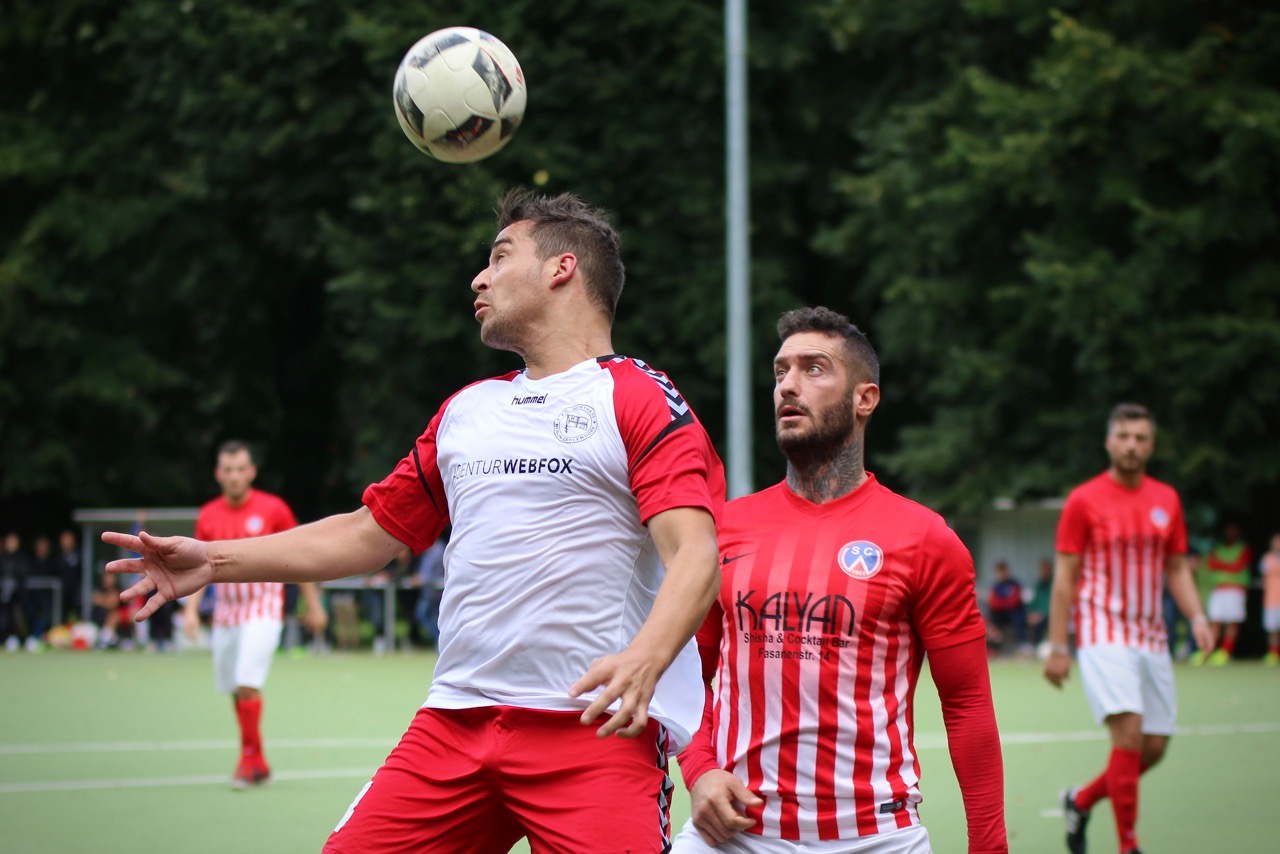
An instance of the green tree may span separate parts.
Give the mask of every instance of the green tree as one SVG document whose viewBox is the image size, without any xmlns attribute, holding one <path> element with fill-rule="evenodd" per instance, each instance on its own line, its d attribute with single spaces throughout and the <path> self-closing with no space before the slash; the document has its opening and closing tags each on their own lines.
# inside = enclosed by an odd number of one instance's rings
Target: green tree
<svg viewBox="0 0 1280 854">
<path fill-rule="evenodd" d="M 1056 9 L 1010 0 L 974 0 L 950 5 L 949 28 L 926 19 L 882 21 L 883 3 L 833 3 L 850 49 L 884 57 L 913 45 L 928 52 L 924 81 L 903 81 L 888 109 L 855 131 L 862 155 L 838 182 L 848 212 L 821 235 L 817 245 L 829 255 L 856 258 L 862 266 L 859 289 L 880 305 L 870 325 L 883 350 L 891 400 L 911 410 L 885 463 L 915 494 L 946 510 L 976 510 L 992 498 L 1056 495 L 1106 463 L 1100 449 L 1105 413 L 1120 399 L 1147 402 L 1162 420 L 1159 470 L 1197 500 L 1237 511 L 1275 491 L 1280 468 L 1274 425 L 1279 421 L 1280 255 L 1276 242 L 1280 129 L 1280 17 L 1246 3 L 1157 5 L 1147 2 L 1063 3 Z"/>
</svg>

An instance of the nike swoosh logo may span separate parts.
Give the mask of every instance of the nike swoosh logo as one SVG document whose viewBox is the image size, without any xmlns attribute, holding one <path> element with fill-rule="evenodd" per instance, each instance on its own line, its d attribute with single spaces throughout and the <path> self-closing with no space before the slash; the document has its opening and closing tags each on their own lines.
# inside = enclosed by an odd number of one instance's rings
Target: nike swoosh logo
<svg viewBox="0 0 1280 854">
<path fill-rule="evenodd" d="M 732 562 L 740 559 L 754 553 L 745 553 L 741 554 L 732 556 L 727 556 L 727 555 L 722 558 L 722 565 L 727 565 Z"/>
</svg>

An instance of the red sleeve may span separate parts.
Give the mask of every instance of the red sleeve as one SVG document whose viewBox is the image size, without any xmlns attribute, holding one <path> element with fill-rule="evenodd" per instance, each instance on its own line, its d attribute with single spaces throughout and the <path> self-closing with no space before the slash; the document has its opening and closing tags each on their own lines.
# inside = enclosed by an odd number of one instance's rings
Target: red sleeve
<svg viewBox="0 0 1280 854">
<path fill-rule="evenodd" d="M 973 638 L 986 638 L 986 627 L 977 604 L 977 594 L 973 561 L 966 547 L 940 517 L 935 515 L 929 524 L 929 528 L 921 542 L 921 552 L 913 600 L 912 621 L 927 651 L 962 643 Z"/>
<path fill-rule="evenodd" d="M 614 379 L 614 402 L 618 425 L 627 453 L 631 489 L 637 500 L 641 521 L 645 523 L 655 514 L 677 507 L 702 507 L 718 520 L 726 489 L 723 467 L 704 428 L 668 378 L 638 360 L 628 359 L 606 364 Z"/>
<path fill-rule="evenodd" d="M 717 599 L 696 635 L 698 649 L 702 664 L 702 671 L 706 696 L 702 720 L 698 730 L 694 733 L 690 742 L 677 758 L 686 787 L 691 789 L 699 777 L 718 766 L 713 739 L 714 725 L 713 699 L 714 695 L 712 684 L 718 667 L 722 634 L 723 609 Z"/>
<path fill-rule="evenodd" d="M 1167 554 L 1175 556 L 1186 554 L 1188 547 L 1188 540 L 1184 513 L 1179 495 L 1172 487 L 1168 487 L 1173 509 L 1169 532 L 1166 544 Z M 1244 561 L 1243 567 L 1247 571 L 1251 559 Z"/>
<path fill-rule="evenodd" d="M 280 532 L 297 527 L 297 521 L 293 512 L 287 503 L 282 499 L 277 498 L 276 504 L 277 508 L 275 514 L 275 524 L 272 533 Z"/>
<path fill-rule="evenodd" d="M 198 540 L 207 541 L 211 540 L 207 535 L 206 527 L 208 507 L 206 505 L 201 507 L 196 519 L 193 537 Z"/>
<path fill-rule="evenodd" d="M 1069 495 L 1059 519 L 1056 536 L 1055 551 L 1065 554 L 1080 555 L 1084 553 L 1088 538 L 1089 528 L 1085 502 L 1078 490 L 1073 490 Z"/>
<path fill-rule="evenodd" d="M 969 854 L 1008 854 L 1008 845 L 1004 814 L 1004 792 L 1002 754 L 990 686 L 985 643 L 981 638 L 929 652 L 930 671 L 939 694 L 950 754 L 962 795 L 968 826 Z"/>
<path fill-rule="evenodd" d="M 449 398 L 433 418 L 408 455 L 402 459 L 391 473 L 381 481 L 366 488 L 362 500 L 382 528 L 418 554 L 430 547 L 438 538 L 448 521 L 448 507 L 436 451 L 436 435 L 445 411 L 455 395 Z"/>
</svg>

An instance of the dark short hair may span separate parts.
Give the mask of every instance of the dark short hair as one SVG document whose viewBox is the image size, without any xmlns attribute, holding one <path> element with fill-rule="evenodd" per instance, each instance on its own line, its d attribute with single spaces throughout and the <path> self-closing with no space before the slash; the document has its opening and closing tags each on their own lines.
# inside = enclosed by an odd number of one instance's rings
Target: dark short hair
<svg viewBox="0 0 1280 854">
<path fill-rule="evenodd" d="M 231 439 L 223 442 L 218 446 L 217 452 L 217 456 L 220 457 L 224 454 L 234 454 L 242 451 L 248 454 L 251 462 L 255 459 L 252 448 L 247 442 L 237 439 Z"/>
<path fill-rule="evenodd" d="M 861 375 L 872 383 L 879 384 L 879 360 L 874 348 L 865 334 L 844 315 L 822 306 L 797 309 L 783 313 L 778 320 L 777 329 L 780 340 L 784 341 L 795 334 L 806 332 L 818 332 L 844 339 L 848 366 L 853 373 Z"/>
<path fill-rule="evenodd" d="M 575 195 L 566 193 L 555 196 L 540 195 L 521 188 L 511 190 L 499 200 L 497 214 L 499 231 L 517 222 L 530 222 L 530 232 L 542 260 L 563 252 L 572 252 L 577 258 L 589 298 L 612 320 L 625 283 L 625 271 L 620 252 L 620 237 L 611 224 L 605 211 L 591 206 Z"/>
<path fill-rule="evenodd" d="M 1116 423 L 1121 421 L 1144 420 L 1148 421 L 1154 430 L 1156 426 L 1156 421 L 1154 416 L 1148 408 L 1140 404 L 1132 403 L 1119 403 L 1112 408 L 1107 423 L 1108 433 Z"/>
</svg>

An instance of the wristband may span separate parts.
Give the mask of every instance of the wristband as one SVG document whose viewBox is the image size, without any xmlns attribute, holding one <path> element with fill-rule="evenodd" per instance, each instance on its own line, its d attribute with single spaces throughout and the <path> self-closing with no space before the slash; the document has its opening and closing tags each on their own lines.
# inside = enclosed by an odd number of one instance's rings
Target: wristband
<svg viewBox="0 0 1280 854">
<path fill-rule="evenodd" d="M 1062 655 L 1070 655 L 1070 650 L 1069 646 L 1055 644 L 1050 647 L 1051 653 Z"/>
</svg>

